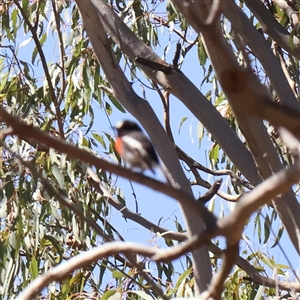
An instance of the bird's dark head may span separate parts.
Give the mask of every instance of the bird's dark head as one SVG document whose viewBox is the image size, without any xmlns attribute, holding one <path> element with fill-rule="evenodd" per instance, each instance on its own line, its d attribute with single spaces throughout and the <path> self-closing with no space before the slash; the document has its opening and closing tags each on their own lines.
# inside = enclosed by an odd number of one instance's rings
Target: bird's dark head
<svg viewBox="0 0 300 300">
<path fill-rule="evenodd" d="M 120 121 L 116 124 L 115 128 L 117 131 L 118 136 L 122 136 L 130 132 L 137 131 L 141 131 L 141 127 L 140 129 L 139 125 L 132 121 L 126 120 L 122 121 Z"/>
</svg>

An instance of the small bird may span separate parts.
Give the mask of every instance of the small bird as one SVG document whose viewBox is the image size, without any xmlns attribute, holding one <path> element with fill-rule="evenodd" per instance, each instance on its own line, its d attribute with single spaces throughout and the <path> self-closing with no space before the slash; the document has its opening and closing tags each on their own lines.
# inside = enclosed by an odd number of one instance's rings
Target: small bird
<svg viewBox="0 0 300 300">
<path fill-rule="evenodd" d="M 142 172 L 146 170 L 150 170 L 154 173 L 154 168 L 159 166 L 159 160 L 155 150 L 151 142 L 148 137 L 144 134 L 139 126 L 135 122 L 127 120 L 125 120 L 117 123 L 115 127 L 117 134 L 117 138 L 115 144 L 115 149 L 123 159 L 125 162 L 129 163 L 132 168 L 139 168 Z"/>
</svg>

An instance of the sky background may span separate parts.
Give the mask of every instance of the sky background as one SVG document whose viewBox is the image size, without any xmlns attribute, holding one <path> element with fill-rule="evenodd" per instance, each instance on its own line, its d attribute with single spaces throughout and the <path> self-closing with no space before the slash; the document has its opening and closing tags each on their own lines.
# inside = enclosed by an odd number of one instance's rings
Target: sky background
<svg viewBox="0 0 300 300">
<path fill-rule="evenodd" d="M 154 223 L 171 230 L 176 230 L 176 221 L 185 227 L 179 205 L 172 199 L 140 185 L 118 177 L 115 181 L 115 185 L 121 188 L 125 197 L 127 208 L 136 211 L 136 200 L 138 204 L 138 213 Z M 210 162 L 207 157 L 212 144 L 207 135 L 203 138 L 200 149 L 197 133 L 198 120 L 185 107 L 179 100 L 170 95 L 170 105 L 171 125 L 176 143 L 193 158 L 205 166 L 211 168 Z M 112 209 L 108 217 L 108 221 L 119 230 L 120 234 L 128 241 L 138 242 L 151 245 L 165 246 L 164 240 L 156 236 L 130 220 L 125 220 L 118 211 Z M 247 251 L 248 255 L 256 251 L 261 251 L 273 255 L 276 262 L 288 265 L 283 253 L 278 247 L 270 248 L 276 237 L 271 235 L 270 243 L 264 245 L 258 242 L 253 220 L 246 225 L 245 234 L 249 239 L 241 241 L 241 251 Z M 97 102 L 93 99 L 92 104 L 96 117 L 91 131 L 100 134 L 106 132 L 114 136 L 110 123 L 114 125 L 117 121 L 126 119 L 135 120 L 130 114 L 123 114 L 112 105 L 113 112 L 109 119 Z M 205 74 L 198 65 L 198 58 L 195 46 L 186 57 L 181 70 L 199 88 Z M 179 37 L 173 33 L 170 38 L 168 29 L 164 28 L 160 35 L 160 46 L 155 50 L 158 55 L 164 58 L 165 48 L 169 46 L 166 58 L 167 62 L 171 64 Z M 151 105 L 163 125 L 163 106 L 156 92 L 141 86 L 139 80 L 133 80 L 133 87 L 137 94 L 143 97 L 143 91 L 145 90 L 146 99 Z M 285 232 L 279 242 L 292 265 L 299 275 L 299 257 Z M 18 58 L 30 62 L 34 45 L 29 34 L 19 36 L 18 43 L 22 43 L 18 50 Z M 57 37 L 49 31 L 48 38 L 43 47 L 48 63 L 55 61 L 58 54 L 58 48 Z M 218 216 L 226 215 L 234 208 L 234 204 L 225 201 L 218 197 L 214 198 L 208 205 L 214 208 L 214 213 Z M 203 179 L 212 183 L 219 178 L 200 172 Z M 43 77 L 43 70 L 39 61 L 34 68 L 37 76 Z M 201 85 L 201 90 L 204 95 L 213 87 L 212 83 Z M 205 188 L 192 188 L 196 197 L 206 192 Z M 223 182 L 221 188 L 226 193 L 229 177 L 223 177 Z M 271 214 L 271 208 L 263 207 L 260 215 Z M 279 217 L 273 224 L 276 233 L 280 225 Z M 180 123 L 185 116 L 187 119 L 182 126 L 179 134 Z M 189 31 L 187 37 L 192 40 L 195 34 Z M 149 84 L 143 77 L 138 76 L 144 83 Z M 157 175 L 156 179 L 163 180 L 162 175 Z M 193 179 L 192 175 L 186 172 L 188 178 Z M 99 154 L 103 155 L 103 149 L 99 148 Z M 65 18 L 69 18 L 66 11 L 63 14 Z M 152 176 L 151 172 L 146 172 L 147 175 Z M 110 101 L 106 96 L 103 100 Z M 219 245 L 224 245 L 222 240 Z M 122 60 L 120 66 L 124 66 Z M 131 76 L 127 73 L 129 80 Z M 111 161 L 115 159 L 110 156 Z M 137 198 L 133 196 L 133 191 Z M 262 218 L 262 228 L 264 221 Z"/>
</svg>

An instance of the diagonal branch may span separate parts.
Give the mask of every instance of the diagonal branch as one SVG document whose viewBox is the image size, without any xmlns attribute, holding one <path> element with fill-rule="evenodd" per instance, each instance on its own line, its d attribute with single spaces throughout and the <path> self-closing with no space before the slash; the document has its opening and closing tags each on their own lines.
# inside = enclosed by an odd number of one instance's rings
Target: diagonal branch
<svg viewBox="0 0 300 300">
<path fill-rule="evenodd" d="M 260 179 L 254 161 L 250 153 L 234 132 L 229 126 L 227 121 L 223 118 L 213 105 L 208 101 L 195 85 L 194 85 L 186 78 L 182 72 L 175 71 L 170 75 L 166 76 L 160 72 L 154 72 L 145 66 L 139 65 L 145 74 L 158 84 L 175 96 L 180 99 L 183 103 L 203 124 L 241 172 L 247 178 L 254 184 L 260 183 Z M 143 56 L 143 57 L 162 64 L 165 63 L 131 31 L 117 15 L 112 10 L 105 1 L 86 1 L 84 9 L 88 10 L 87 4 L 92 6 L 91 10 L 96 10 L 103 15 L 102 23 L 106 31 L 122 51 L 133 61 L 137 57 Z M 156 133 L 152 132 L 151 128 L 148 124 L 142 123 L 158 150 L 159 143 L 155 143 L 156 140 L 163 140 L 163 138 Z M 84 23 L 91 22 L 90 26 L 95 29 L 94 23 L 99 22 L 99 18 L 94 20 L 90 16 Z M 95 52 L 99 51 L 100 56 L 98 37 L 93 43 Z M 166 158 L 158 151 L 164 163 Z M 140 103 L 138 107 L 143 106 Z M 127 96 L 127 93 L 122 94 Z"/>
<path fill-rule="evenodd" d="M 293 109 L 297 112 L 300 112 L 298 102 L 280 65 L 280 63 L 273 53 L 268 42 L 264 38 L 254 27 L 246 15 L 237 5 L 234 1 L 230 0 L 225 3 L 227 4 L 222 6 L 222 11 L 226 17 L 230 20 L 234 31 L 242 37 L 244 42 L 249 46 L 253 53 L 258 59 L 264 68 L 275 90 L 279 97 L 281 103 Z M 300 51 L 299 50 L 295 52 L 299 55 Z"/>
<path fill-rule="evenodd" d="M 16 300 L 31 300 L 36 298 L 44 288 L 52 282 L 57 281 L 61 281 L 68 277 L 71 273 L 80 268 L 85 268 L 96 262 L 101 259 L 106 258 L 107 256 L 123 254 L 129 256 L 133 254 L 141 255 L 146 257 L 150 257 L 158 253 L 160 253 L 164 250 L 162 250 L 152 247 L 140 245 L 133 243 L 125 242 L 112 242 L 82 253 L 59 265 L 51 269 L 47 272 L 36 279 L 30 284 L 26 287 L 24 291 L 16 297 Z"/>
<path fill-rule="evenodd" d="M 281 194 L 292 186 L 300 181 L 300 159 L 296 160 L 294 165 L 287 169 L 282 170 L 276 173 L 267 179 L 253 190 L 251 192 L 243 194 L 240 198 L 233 212 L 226 217 L 218 220 L 218 227 L 222 229 L 222 233 L 227 238 L 227 242 L 231 245 L 237 243 L 241 236 L 245 223 L 251 215 L 253 213 L 263 205 L 270 204 L 272 199 L 275 203 L 280 198 L 276 196 Z M 300 253 L 300 244 L 297 244 L 296 250 Z M 292 217 L 292 212 L 290 208 L 287 209 Z M 233 227 L 229 224 L 234 224 L 234 227 Z M 235 227 L 235 231 L 231 229 Z"/>
<path fill-rule="evenodd" d="M 188 6 L 184 5 L 187 1 L 173 0 L 182 13 L 198 33 L 201 32 L 205 46 L 214 68 L 217 76 L 235 115 L 236 119 L 257 164 L 259 170 L 263 178 L 267 178 L 283 168 L 262 119 L 257 117 L 257 115 L 273 122 L 282 126 L 287 126 L 294 132 L 295 136 L 299 136 L 299 125 L 300 121 L 297 115 L 299 108 L 290 114 L 290 109 L 284 107 L 283 111 L 273 102 L 266 88 L 258 80 L 251 70 L 240 67 L 230 45 L 224 37 L 220 23 L 214 23 L 210 26 L 203 26 L 199 20 L 191 1 Z M 291 189 L 282 195 L 280 201 L 276 201 L 276 208 L 295 248 L 300 253 L 299 245 L 300 241 L 300 237 L 298 234 L 300 226 L 300 207 Z M 230 8 L 237 10 L 237 6 L 233 0 L 222 2 L 222 12 Z M 285 115 L 286 125 L 281 119 L 273 120 L 274 116 L 270 112 L 275 110 Z M 260 180 L 256 177 L 249 179 L 253 185 L 257 185 Z M 243 175 L 249 178 L 247 170 Z M 260 100 L 262 103 L 263 110 L 257 108 L 261 108 Z M 237 13 L 241 13 L 239 9 Z M 232 160 L 234 159 L 229 155 Z"/>
<path fill-rule="evenodd" d="M 263 31 L 267 34 L 281 47 L 294 56 L 300 61 L 300 41 L 295 35 L 293 38 L 293 46 L 291 46 L 290 39 L 290 34 L 274 17 L 268 9 L 264 5 L 261 0 L 245 0 L 245 2 L 248 7 L 259 21 L 262 27 Z M 279 2 L 283 3 L 286 1 L 281 1 Z"/>
<path fill-rule="evenodd" d="M 155 113 L 148 103 L 143 99 L 137 96 L 120 67 L 110 46 L 107 36 L 109 34 L 112 39 L 116 36 L 119 38 L 124 36 L 120 29 L 119 25 L 124 24 L 113 11 L 105 1 L 87 0 L 89 1 L 78 1 L 76 2 L 80 10 L 83 21 L 96 55 L 117 98 L 122 104 L 132 115 L 138 119 L 149 135 L 155 146 L 162 161 L 166 168 L 169 175 L 167 177 L 173 186 L 179 187 L 187 195 L 192 196 L 192 191 L 188 181 L 178 160 L 173 144 L 168 138 Z M 194 272 L 196 283 L 196 294 L 200 290 L 204 290 L 211 279 L 212 274 L 208 251 L 205 245 L 192 253 L 194 264 Z M 184 206 L 181 206 L 187 229 L 189 235 L 195 235 L 205 228 L 202 220 L 198 220 L 193 211 L 186 210 Z M 139 56 L 141 48 L 136 44 L 137 36 L 133 40 L 123 41 L 118 43 L 121 50 L 137 47 L 138 54 L 131 58 Z M 157 63 L 165 64 L 162 59 L 152 60 Z M 162 74 L 166 76 L 163 72 L 155 72 Z M 154 72 L 147 67 L 148 71 Z M 143 47 L 150 49 L 143 44 Z M 95 24 L 100 25 L 95 28 Z M 205 272 L 201 272 L 204 268 Z M 208 221 L 204 220 L 205 224 Z M 109 33 L 113 31 L 112 35 Z"/>
<path fill-rule="evenodd" d="M 63 139 L 64 133 L 62 119 L 61 112 L 59 107 L 59 103 L 55 94 L 54 88 L 52 84 L 51 78 L 47 64 L 46 59 L 39 40 L 36 29 L 34 26 L 32 26 L 27 16 L 27 14 L 22 7 L 18 0 L 14 0 L 15 5 L 17 6 L 21 13 L 23 17 L 25 22 L 29 29 L 31 33 L 41 59 L 42 65 L 44 70 L 48 85 L 52 101 L 54 102 L 56 112 L 59 131 L 60 135 Z"/>
<path fill-rule="evenodd" d="M 187 235 L 183 233 L 170 231 L 155 224 L 146 219 L 139 214 L 134 212 L 130 210 L 123 204 L 112 196 L 102 183 L 96 173 L 88 166 L 87 172 L 88 176 L 88 182 L 102 195 L 107 199 L 108 203 L 121 213 L 124 218 L 129 219 L 137 223 L 151 231 L 158 233 L 163 234 L 163 238 L 168 239 L 173 239 L 178 241 L 182 241 L 187 239 Z"/>
<path fill-rule="evenodd" d="M 169 185 L 141 174 L 111 163 L 106 160 L 99 158 L 88 152 L 65 142 L 64 140 L 54 138 L 36 128 L 21 121 L 16 117 L 11 115 L 0 105 L 0 119 L 8 125 L 12 127 L 15 134 L 22 139 L 34 139 L 37 143 L 41 143 L 54 149 L 61 153 L 65 153 L 72 158 L 81 160 L 100 169 L 104 169 L 105 170 L 139 183 L 161 192 L 173 198 L 178 200 L 180 204 L 191 210 L 205 220 L 207 227 L 211 229 L 215 227 L 216 217 L 204 206 L 199 206 L 193 197 L 183 191 L 179 188 L 175 188 Z"/>
</svg>

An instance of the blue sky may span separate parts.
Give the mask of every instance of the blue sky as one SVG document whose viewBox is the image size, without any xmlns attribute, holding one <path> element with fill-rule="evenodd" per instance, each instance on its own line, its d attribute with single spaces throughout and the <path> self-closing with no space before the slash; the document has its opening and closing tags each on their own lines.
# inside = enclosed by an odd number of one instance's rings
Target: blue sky
<svg viewBox="0 0 300 300">
<path fill-rule="evenodd" d="M 135 211 L 136 204 L 133 196 L 132 185 L 138 202 L 139 212 L 144 217 L 164 227 L 175 230 L 175 221 L 178 221 L 184 228 L 184 224 L 179 206 L 175 201 L 156 192 L 134 183 L 130 184 L 127 179 L 117 178 L 115 185 L 120 186 L 126 198 L 126 204 L 131 210 Z M 171 109 L 171 123 L 175 140 L 178 145 L 191 156 L 205 166 L 211 167 L 207 156 L 212 143 L 206 135 L 199 148 L 197 133 L 198 120 L 186 109 L 179 100 L 172 96 L 170 97 Z M 120 213 L 113 209 L 108 219 L 113 225 L 120 230 L 120 234 L 127 240 L 149 244 L 157 244 L 162 247 L 165 247 L 163 239 L 153 240 L 154 235 L 133 222 L 124 220 Z M 282 253 L 278 247 L 269 249 L 275 237 L 271 238 L 270 244 L 265 245 L 259 244 L 255 233 L 253 222 L 249 222 L 245 230 L 245 235 L 249 237 L 246 245 L 246 241 L 241 242 L 242 247 L 241 251 L 246 250 L 249 255 L 253 251 L 260 251 L 269 253 L 274 256 L 274 260 L 283 264 L 288 264 Z M 185 58 L 182 70 L 197 87 L 199 87 L 204 75 L 201 67 L 196 69 L 194 64 L 198 64 L 196 48 L 193 48 Z M 155 50 L 162 57 L 165 49 L 169 44 L 169 50 L 166 57 L 167 62 L 171 63 L 176 47 L 178 36 L 174 33 L 169 37 L 168 29 L 164 28 L 164 34 L 160 40 L 160 47 Z M 107 132 L 113 135 L 113 131 L 104 112 L 99 108 L 99 104 L 94 100 L 92 104 L 97 114 L 92 131 L 98 133 Z M 280 242 L 293 267 L 299 272 L 299 258 L 290 241 L 285 232 Z M 161 122 L 163 121 L 163 107 L 157 93 L 150 90 L 145 87 L 146 98 L 153 108 Z M 58 44 L 55 36 L 49 33 L 50 39 L 44 44 L 43 49 L 49 63 L 58 55 Z M 227 214 L 234 206 L 216 196 L 210 206 L 214 205 L 214 211 L 217 216 Z M 19 49 L 18 54 L 19 58 L 30 62 L 33 48 L 33 41 L 31 41 Z M 128 114 L 123 114 L 113 107 L 113 112 L 109 119 L 113 125 L 120 119 L 134 119 Z M 133 86 L 138 95 L 143 96 L 143 90 L 139 81 L 135 80 Z M 213 183 L 216 178 L 211 176 L 201 172 L 203 179 Z M 212 84 L 203 84 L 201 90 L 204 95 L 212 87 Z M 227 186 L 228 178 L 223 176 L 223 183 L 221 189 L 227 193 Z M 204 188 L 193 188 L 196 197 L 205 192 Z M 38 63 L 35 68 L 35 73 L 43 75 L 41 63 Z M 184 123 L 179 134 L 179 125 L 183 117 L 189 118 Z M 262 210 L 262 215 L 271 213 L 269 208 L 265 207 Z M 19 43 L 29 38 L 29 34 L 28 36 L 19 36 Z M 279 225 L 279 217 L 273 224 L 275 230 Z M 162 180 L 162 176 L 158 176 L 158 179 Z M 192 178 L 191 173 L 186 175 Z M 146 82 L 142 77 L 138 77 Z M 108 97 L 104 100 L 109 101 Z M 145 173 L 151 176 L 153 176 L 149 173 Z"/>
</svg>

